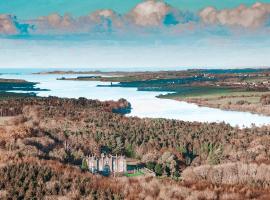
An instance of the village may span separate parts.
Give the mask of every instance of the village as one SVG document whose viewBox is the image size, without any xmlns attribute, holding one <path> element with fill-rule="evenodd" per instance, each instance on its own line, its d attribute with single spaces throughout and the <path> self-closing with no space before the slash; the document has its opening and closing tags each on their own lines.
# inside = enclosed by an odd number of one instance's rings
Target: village
<svg viewBox="0 0 270 200">
<path fill-rule="evenodd" d="M 217 87 L 238 88 L 240 88 L 250 90 L 269 91 L 270 89 L 269 73 L 248 74 L 240 74 L 242 73 L 235 75 L 223 75 L 225 74 L 220 75 L 214 74 L 204 73 L 204 74 L 192 76 L 195 78 L 202 77 L 207 78 L 210 80 L 208 81 L 202 82 L 198 82 L 191 84 L 193 85 L 208 86 Z"/>
</svg>

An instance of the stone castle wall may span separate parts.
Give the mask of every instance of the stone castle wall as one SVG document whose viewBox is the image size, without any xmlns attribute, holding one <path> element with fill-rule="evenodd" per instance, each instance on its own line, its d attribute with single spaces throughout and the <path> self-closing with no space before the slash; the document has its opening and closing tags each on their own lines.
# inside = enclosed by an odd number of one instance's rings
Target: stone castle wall
<svg viewBox="0 0 270 200">
<path fill-rule="evenodd" d="M 127 170 L 127 164 L 126 160 L 124 156 L 117 156 L 107 155 L 101 154 L 101 156 L 100 157 L 92 156 L 87 157 L 87 163 L 90 171 L 94 173 L 99 172 L 104 172 L 104 171 L 109 169 L 109 172 L 112 173 L 125 173 Z"/>
</svg>

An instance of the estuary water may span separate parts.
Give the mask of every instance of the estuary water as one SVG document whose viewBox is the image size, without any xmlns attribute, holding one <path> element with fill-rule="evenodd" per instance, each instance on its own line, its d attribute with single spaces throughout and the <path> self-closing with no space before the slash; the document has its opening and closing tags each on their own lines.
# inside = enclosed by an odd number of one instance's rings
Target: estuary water
<svg viewBox="0 0 270 200">
<path fill-rule="evenodd" d="M 47 89 L 50 91 L 41 91 L 37 92 L 37 96 L 53 96 L 73 98 L 86 97 L 84 98 L 103 100 L 117 100 L 121 98 L 127 99 L 132 104 L 132 110 L 129 116 L 160 118 L 175 119 L 187 121 L 212 122 L 223 122 L 228 123 L 233 126 L 245 127 L 249 127 L 253 124 L 259 126 L 270 124 L 270 117 L 244 112 L 228 111 L 204 107 L 200 107 L 194 104 L 165 99 L 156 98 L 157 95 L 167 93 L 165 92 L 159 92 L 139 91 L 135 88 L 107 87 L 97 87 L 97 85 L 103 84 L 110 84 L 110 83 L 83 81 L 67 81 L 57 80 L 57 78 L 66 77 L 76 77 L 80 75 L 39 75 L 31 74 L 31 69 L 24 73 L 10 73 L 2 72 L 0 68 L 1 78 L 23 79 L 28 81 L 39 82 L 36 86 L 42 89 Z"/>
</svg>

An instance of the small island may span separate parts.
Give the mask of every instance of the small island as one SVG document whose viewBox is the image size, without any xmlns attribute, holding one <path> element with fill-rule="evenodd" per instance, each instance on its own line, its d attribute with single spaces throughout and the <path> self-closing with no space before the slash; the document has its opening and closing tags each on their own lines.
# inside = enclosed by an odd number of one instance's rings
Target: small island
<svg viewBox="0 0 270 200">
<path fill-rule="evenodd" d="M 36 87 L 36 85 L 39 83 L 34 82 L 30 82 L 20 79 L 5 79 L 1 78 L 0 81 L 0 99 L 12 98 L 17 97 L 31 97 L 36 96 L 36 93 L 34 92 L 41 91 L 48 91 L 45 89 L 41 89 Z M 20 93 L 15 91 L 20 90 Z M 23 94 L 22 92 L 23 90 Z"/>
</svg>

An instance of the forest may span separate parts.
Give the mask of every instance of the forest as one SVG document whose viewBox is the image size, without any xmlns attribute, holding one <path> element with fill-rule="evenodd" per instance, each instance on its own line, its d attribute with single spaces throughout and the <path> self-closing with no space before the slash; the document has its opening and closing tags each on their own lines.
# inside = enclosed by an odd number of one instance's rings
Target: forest
<svg viewBox="0 0 270 200">
<path fill-rule="evenodd" d="M 117 101 L 107 101 L 89 100 L 84 98 L 74 99 L 69 99 L 53 97 L 44 98 L 38 97 L 4 99 L 0 101 L 0 161 L 0 174 L 2 178 L 0 182 L 0 197 L 5 199 L 55 199 L 63 197 L 69 197 L 69 199 L 165 199 L 169 195 L 171 199 L 267 199 L 270 194 L 270 127 L 266 126 L 261 127 L 243 128 L 233 127 L 224 123 L 209 123 L 187 122 L 175 120 L 127 117 L 123 114 L 130 109 L 130 104 L 124 98 Z M 119 154 L 139 160 L 156 173 L 156 177 L 147 177 L 129 178 L 125 177 L 107 178 L 92 174 L 80 168 L 83 158 L 90 154 L 98 155 L 105 151 L 106 153 Z"/>
</svg>

